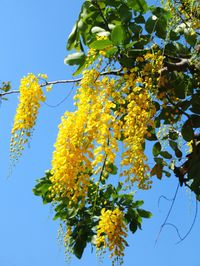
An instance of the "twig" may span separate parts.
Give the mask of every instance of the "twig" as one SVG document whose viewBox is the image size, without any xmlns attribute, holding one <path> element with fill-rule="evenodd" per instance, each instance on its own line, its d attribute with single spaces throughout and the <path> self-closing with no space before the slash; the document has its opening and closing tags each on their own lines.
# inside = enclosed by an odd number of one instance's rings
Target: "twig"
<svg viewBox="0 0 200 266">
<path fill-rule="evenodd" d="M 170 98 L 166 92 L 166 97 L 170 104 L 172 105 L 179 110 L 179 112 L 183 114 L 189 119 L 191 119 L 190 115 L 183 110 L 178 106 L 176 106 L 178 105 L 174 103 Z"/>
<path fill-rule="evenodd" d="M 174 224 L 170 223 L 166 223 L 165 226 L 169 225 L 170 226 L 171 226 L 176 230 L 177 234 L 180 239 L 181 242 L 183 240 L 180 234 L 178 229 Z"/>
<path fill-rule="evenodd" d="M 98 1 L 93 1 L 93 5 L 96 6 L 100 13 L 100 15 L 102 18 L 105 24 L 106 28 L 106 31 L 107 29 L 110 33 L 110 30 L 108 26 L 109 23 L 108 22 L 103 13 L 101 8 L 100 7 L 98 3 Z"/>
<path fill-rule="evenodd" d="M 171 199 L 168 198 L 163 195 L 161 195 L 158 200 L 158 209 L 160 206 L 160 202 L 162 198 L 168 201 L 173 201 L 173 198 Z"/>
<path fill-rule="evenodd" d="M 161 226 L 156 239 L 155 242 L 155 247 L 157 243 L 159 238 L 164 226 L 165 226 L 170 215 L 175 202 L 175 198 L 176 199 L 179 187 L 179 183 L 178 183 L 174 196 L 172 200 L 172 203 L 169 209 L 166 217 L 162 225 Z"/>
<path fill-rule="evenodd" d="M 185 58 L 176 58 L 171 56 L 167 56 L 168 58 L 172 58 L 177 60 L 177 59 L 180 61 L 176 62 L 171 62 L 164 60 L 164 66 L 160 71 L 161 75 L 162 75 L 167 72 L 177 71 L 180 72 L 188 70 L 186 69 L 191 69 L 191 67 L 189 59 Z"/>
<path fill-rule="evenodd" d="M 19 93 L 19 90 L 13 90 L 11 91 L 0 93 L 0 97 L 11 94 Z"/>
<path fill-rule="evenodd" d="M 193 221 L 188 231 L 185 235 L 185 236 L 180 238 L 182 239 L 175 244 L 178 244 L 184 240 L 185 240 L 188 235 L 189 235 L 192 230 L 196 220 L 198 211 L 198 203 L 196 198 L 195 214 Z"/>
</svg>

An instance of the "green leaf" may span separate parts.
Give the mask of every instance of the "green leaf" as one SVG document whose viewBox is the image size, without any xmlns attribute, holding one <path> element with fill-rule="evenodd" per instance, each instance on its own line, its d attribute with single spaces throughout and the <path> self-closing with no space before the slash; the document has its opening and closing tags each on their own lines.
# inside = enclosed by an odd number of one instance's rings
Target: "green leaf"
<svg viewBox="0 0 200 266">
<path fill-rule="evenodd" d="M 177 140 L 179 136 L 177 132 L 173 131 L 169 131 L 169 138 L 172 140 Z"/>
<path fill-rule="evenodd" d="M 155 32 L 156 28 L 156 23 L 157 25 L 158 21 L 157 17 L 153 16 L 149 17 L 145 24 L 145 28 L 148 33 L 153 34 L 151 33 Z"/>
<path fill-rule="evenodd" d="M 138 212 L 141 217 L 146 218 L 151 218 L 152 217 L 152 213 L 143 209 L 137 209 Z"/>
<path fill-rule="evenodd" d="M 79 259 L 81 259 L 82 256 L 85 248 L 86 246 L 86 241 L 79 239 L 81 240 L 76 241 L 76 242 L 73 248 L 74 255 Z"/>
<path fill-rule="evenodd" d="M 153 151 L 152 151 L 154 156 L 158 156 L 160 152 L 162 147 L 161 146 L 160 142 L 156 142 L 153 147 Z"/>
<path fill-rule="evenodd" d="M 187 43 L 193 47 L 194 47 L 197 42 L 197 36 L 195 32 L 192 28 L 186 28 L 184 31 L 184 35 L 187 42 Z"/>
<path fill-rule="evenodd" d="M 181 133 L 184 139 L 188 142 L 192 140 L 194 135 L 194 132 L 192 126 L 191 128 L 191 123 L 188 119 L 184 124 L 181 130 Z"/>
<path fill-rule="evenodd" d="M 195 113 L 200 114 L 200 96 L 199 94 L 195 94 L 193 95 L 192 96 L 192 101 L 191 99 L 192 107 L 191 106 L 190 110 Z"/>
<path fill-rule="evenodd" d="M 134 208 L 142 206 L 144 203 L 144 201 L 142 200 L 137 201 L 133 202 L 132 207 Z"/>
<path fill-rule="evenodd" d="M 158 179 L 161 179 L 162 177 L 163 165 L 158 163 L 156 163 L 152 169 L 150 173 L 151 177 L 152 176 L 156 175 Z"/>
<path fill-rule="evenodd" d="M 166 19 L 167 20 L 171 18 L 172 16 L 171 12 L 161 7 L 157 7 L 153 6 L 150 8 L 152 9 L 152 13 L 158 17 L 158 18 L 162 18 L 161 17 Z"/>
<path fill-rule="evenodd" d="M 166 159 L 171 159 L 172 157 L 172 156 L 169 152 L 165 151 L 162 151 L 161 150 L 160 155 Z"/>
<path fill-rule="evenodd" d="M 77 53 L 69 54 L 69 55 L 65 57 L 64 62 L 65 64 L 74 65 L 79 65 L 83 63 L 85 59 L 85 54 L 82 52 L 75 52 Z"/>
<path fill-rule="evenodd" d="M 169 144 L 172 149 L 174 150 L 176 157 L 181 158 L 182 157 L 182 153 L 180 149 L 179 150 L 178 145 L 175 141 L 169 140 Z"/>
<path fill-rule="evenodd" d="M 106 51 L 106 56 L 110 57 L 116 54 L 118 51 L 117 47 L 109 47 L 111 48 L 107 48 Z"/>
<path fill-rule="evenodd" d="M 180 35 L 176 32 L 172 30 L 170 32 L 169 38 L 170 36 L 170 40 L 175 41 L 180 39 Z"/>
<path fill-rule="evenodd" d="M 138 35 L 142 32 L 143 28 L 139 25 L 133 22 L 131 22 L 129 27 L 134 34 L 140 36 Z M 135 39 L 135 36 L 134 37 Z"/>
<path fill-rule="evenodd" d="M 130 231 L 134 234 L 137 230 L 137 226 L 138 228 L 137 223 L 137 222 L 133 220 L 132 220 L 129 225 L 129 227 Z"/>
<path fill-rule="evenodd" d="M 147 9 L 148 11 L 148 6 L 146 1 L 144 0 L 128 0 L 127 2 L 128 6 L 134 10 L 135 11 L 137 11 L 141 13 L 146 13 Z"/>
<path fill-rule="evenodd" d="M 171 173 L 165 170 L 163 170 L 163 173 L 168 177 L 172 176 L 171 175 Z"/>
<path fill-rule="evenodd" d="M 122 21 L 126 23 L 127 22 L 131 20 L 132 16 L 131 10 L 128 8 L 128 6 L 122 3 L 123 4 L 119 7 L 118 12 Z"/>
<path fill-rule="evenodd" d="M 115 175 L 117 174 L 118 168 L 112 163 L 110 163 L 106 165 L 106 169 L 110 174 Z"/>
<path fill-rule="evenodd" d="M 161 17 L 160 19 L 159 17 L 157 24 L 155 25 L 156 35 L 157 36 L 160 38 L 165 39 L 167 34 L 167 22 L 165 18 Z"/>
<path fill-rule="evenodd" d="M 196 115 L 191 115 L 191 123 L 193 128 L 199 128 L 200 126 L 200 116 L 195 114 Z"/>
<path fill-rule="evenodd" d="M 125 31 L 122 25 L 117 25 L 112 31 L 111 35 L 111 39 L 114 45 L 118 45 L 116 46 L 123 44 L 125 39 L 126 33 L 125 35 Z"/>
<path fill-rule="evenodd" d="M 74 25 L 70 34 L 68 37 L 67 48 L 66 46 L 67 50 L 71 50 L 72 49 L 76 46 L 75 43 L 76 40 L 78 36 L 77 33 L 78 28 L 77 27 L 77 23 L 74 24 L 76 25 Z"/>
<path fill-rule="evenodd" d="M 141 15 L 137 16 L 139 17 L 135 17 L 135 22 L 139 24 L 144 24 L 145 22 L 145 20 L 143 16 Z"/>
<path fill-rule="evenodd" d="M 108 40 L 97 40 L 93 42 L 89 45 L 90 47 L 90 48 L 98 50 L 101 50 L 106 48 L 112 45 L 113 45 L 111 41 L 107 39 Z"/>
<path fill-rule="evenodd" d="M 188 178 L 191 180 L 193 180 L 190 186 L 191 190 L 195 192 L 195 193 L 199 198 L 200 194 L 200 177 L 199 179 L 200 173 L 200 154 L 196 154 L 198 155 L 195 155 L 192 159 L 188 172 Z"/>
<path fill-rule="evenodd" d="M 48 204 L 46 203 L 52 202 L 51 193 L 49 190 L 52 184 L 49 178 L 53 175 L 51 173 L 50 171 L 46 171 L 45 176 L 42 178 L 38 180 L 36 180 L 37 183 L 33 189 L 33 193 L 37 196 L 38 196 L 42 197 L 43 201 L 43 204 Z"/>
</svg>

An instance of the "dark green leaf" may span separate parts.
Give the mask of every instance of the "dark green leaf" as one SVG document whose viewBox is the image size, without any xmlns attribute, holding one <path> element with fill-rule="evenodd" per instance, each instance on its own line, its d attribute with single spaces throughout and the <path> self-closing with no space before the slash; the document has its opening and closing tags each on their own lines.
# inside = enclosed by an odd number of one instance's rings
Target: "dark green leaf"
<svg viewBox="0 0 200 266">
<path fill-rule="evenodd" d="M 179 39 L 180 39 L 180 35 L 174 31 L 172 29 L 170 32 L 170 40 L 175 41 Z"/>
<path fill-rule="evenodd" d="M 156 163 L 152 169 L 150 173 L 151 177 L 152 176 L 156 175 L 158 179 L 161 179 L 162 177 L 163 165 L 161 164 Z"/>
<path fill-rule="evenodd" d="M 132 16 L 131 10 L 129 9 L 127 5 L 123 4 L 119 7 L 118 12 L 119 14 L 121 19 L 123 22 L 127 22 L 131 20 Z"/>
<path fill-rule="evenodd" d="M 199 128 L 200 126 L 200 116 L 198 115 L 191 115 L 191 124 L 193 128 Z"/>
<path fill-rule="evenodd" d="M 141 15 L 137 16 L 139 17 L 135 17 L 135 22 L 139 24 L 144 24 L 145 22 L 145 20 L 143 16 Z"/>
<path fill-rule="evenodd" d="M 155 28 L 158 21 L 158 19 L 156 17 L 152 16 L 146 21 L 145 26 L 145 28 L 148 33 L 153 34 L 151 33 L 155 32 Z"/>
<path fill-rule="evenodd" d="M 181 133 L 184 139 L 189 142 L 190 141 L 193 139 L 194 133 L 192 126 L 191 128 L 191 123 L 188 119 L 184 124 L 182 128 Z"/>
<path fill-rule="evenodd" d="M 174 150 L 176 157 L 181 158 L 182 157 L 182 153 L 180 149 L 179 150 L 178 145 L 175 141 L 169 140 L 169 144 L 172 149 Z"/>
<path fill-rule="evenodd" d="M 171 12 L 161 7 L 157 7 L 153 6 L 150 8 L 152 9 L 152 13 L 158 17 L 159 18 L 165 18 L 167 20 L 171 18 L 172 16 Z"/>
<path fill-rule="evenodd" d="M 133 202 L 132 207 L 134 208 L 142 206 L 144 203 L 144 201 L 142 200 L 137 201 Z"/>
<path fill-rule="evenodd" d="M 172 156 L 169 152 L 165 151 L 161 151 L 160 154 L 161 156 L 167 159 L 171 159 L 172 157 Z"/>
<path fill-rule="evenodd" d="M 133 22 L 131 22 L 129 27 L 134 34 L 139 36 L 139 35 L 142 31 L 142 27 L 139 25 Z M 135 39 L 135 36 L 134 37 Z"/>
<path fill-rule="evenodd" d="M 161 146 L 160 142 L 156 142 L 153 147 L 153 154 L 154 156 L 158 156 L 160 152 L 162 147 Z"/>
<path fill-rule="evenodd" d="M 177 140 L 179 136 L 177 132 L 173 131 L 169 131 L 169 138 L 172 140 Z"/>
<path fill-rule="evenodd" d="M 148 211 L 141 209 L 137 209 L 138 212 L 141 217 L 146 218 L 151 218 L 152 217 L 152 213 Z"/>
<path fill-rule="evenodd" d="M 73 248 L 74 255 L 79 259 L 81 259 L 83 252 L 86 246 L 86 241 L 79 239 L 81 240 L 76 241 L 76 242 Z"/>
<path fill-rule="evenodd" d="M 192 102 L 192 108 L 190 109 L 192 112 L 200 114 L 200 95 L 198 94 L 194 94 L 192 97 L 191 104 Z"/>
<path fill-rule="evenodd" d="M 195 155 L 192 159 L 189 169 L 188 174 L 188 178 L 191 180 L 193 180 L 190 186 L 191 190 L 195 192 L 195 193 L 199 198 L 200 194 L 200 177 L 199 179 L 200 175 L 200 154 L 196 154 L 198 155 Z"/>
<path fill-rule="evenodd" d="M 172 176 L 171 175 L 171 173 L 165 170 L 163 170 L 163 173 L 168 177 Z"/>
<path fill-rule="evenodd" d="M 129 225 L 129 227 L 130 231 L 134 234 L 137 230 L 137 222 L 133 220 L 132 220 Z"/>
</svg>

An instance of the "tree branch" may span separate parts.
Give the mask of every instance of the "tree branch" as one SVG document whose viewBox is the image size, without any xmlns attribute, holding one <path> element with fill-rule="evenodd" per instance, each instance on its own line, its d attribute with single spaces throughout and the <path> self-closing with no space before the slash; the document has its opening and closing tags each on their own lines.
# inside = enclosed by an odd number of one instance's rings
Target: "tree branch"
<svg viewBox="0 0 200 266">
<path fill-rule="evenodd" d="M 2 97 L 6 95 L 12 94 L 19 93 L 19 90 L 11 90 L 13 91 L 9 91 L 0 93 L 0 97 Z"/>
<path fill-rule="evenodd" d="M 188 70 L 186 69 L 191 69 L 191 67 L 189 59 L 185 58 L 177 58 L 170 56 L 166 56 L 169 58 L 176 60 L 178 60 L 178 62 L 170 62 L 165 59 L 164 60 L 164 66 L 161 70 L 161 75 L 162 75 L 167 72 L 177 71 L 180 72 Z"/>
<path fill-rule="evenodd" d="M 82 76 L 81 78 L 73 79 L 62 80 L 50 81 L 45 81 L 44 83 L 40 84 L 40 87 L 43 87 L 51 85 L 61 84 L 72 83 L 76 83 L 80 82 L 83 78 Z M 124 74 L 120 71 L 122 71 L 122 68 L 121 68 L 119 69 L 118 69 L 110 71 L 105 71 L 99 74 L 99 76 L 112 75 L 118 76 L 122 76 Z M 13 91 L 9 91 L 0 93 L 0 98 L 6 95 L 18 93 L 21 91 L 18 90 L 11 90 Z"/>
</svg>

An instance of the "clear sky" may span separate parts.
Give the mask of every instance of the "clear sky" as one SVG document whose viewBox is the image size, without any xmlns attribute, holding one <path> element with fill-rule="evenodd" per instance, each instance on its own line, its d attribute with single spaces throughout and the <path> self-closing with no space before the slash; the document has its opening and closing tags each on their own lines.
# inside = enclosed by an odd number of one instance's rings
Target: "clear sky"
<svg viewBox="0 0 200 266">
<path fill-rule="evenodd" d="M 0 111 L 0 214 L 0 266 L 66 266 L 63 249 L 57 242 L 57 231 L 60 223 L 52 220 L 53 214 L 52 208 L 47 205 L 43 205 L 41 199 L 33 195 L 32 190 L 36 179 L 42 177 L 45 170 L 50 168 L 51 156 L 57 132 L 57 126 L 60 121 L 60 116 L 67 110 L 73 110 L 72 93 L 62 104 L 58 104 L 63 100 L 72 88 L 70 85 L 59 85 L 49 92 L 46 103 L 42 105 L 32 141 L 29 148 L 27 148 L 13 172 L 11 176 L 7 178 L 9 163 L 9 147 L 10 133 L 17 103 L 17 94 L 10 95 L 8 101 L 1 102 Z M 29 72 L 36 74 L 41 73 L 47 73 L 50 80 L 70 78 L 73 71 L 71 67 L 64 66 L 63 60 L 67 53 L 66 48 L 67 37 L 79 12 L 82 1 L 78 0 L 73 1 L 65 0 L 52 1 L 42 0 L 17 0 L 0 0 L 0 8 L 1 12 L 0 19 L 0 81 L 12 81 L 12 88 L 17 90 L 21 78 Z M 137 192 L 136 198 L 145 200 L 145 208 L 153 212 L 153 218 L 144 221 L 142 231 L 137 231 L 136 234 L 128 237 L 129 246 L 126 251 L 124 266 L 200 266 L 199 254 L 200 220 L 199 214 L 192 231 L 184 241 L 177 245 L 175 243 L 179 240 L 175 230 L 169 226 L 164 227 L 156 247 L 154 246 L 156 237 L 170 206 L 170 202 L 162 200 L 158 208 L 158 202 L 159 196 L 164 195 L 169 198 L 173 197 L 177 184 L 177 179 L 173 177 L 169 179 L 165 178 L 161 181 L 154 180 L 153 189 L 147 192 Z M 195 198 L 184 188 L 179 191 L 173 210 L 168 221 L 178 227 L 181 234 L 185 235 L 193 220 L 195 209 Z M 91 246 L 87 247 L 81 260 L 72 259 L 71 266 L 88 265 L 98 266 L 95 252 L 91 253 Z M 103 265 L 108 266 L 112 264 L 106 258 Z"/>
</svg>

